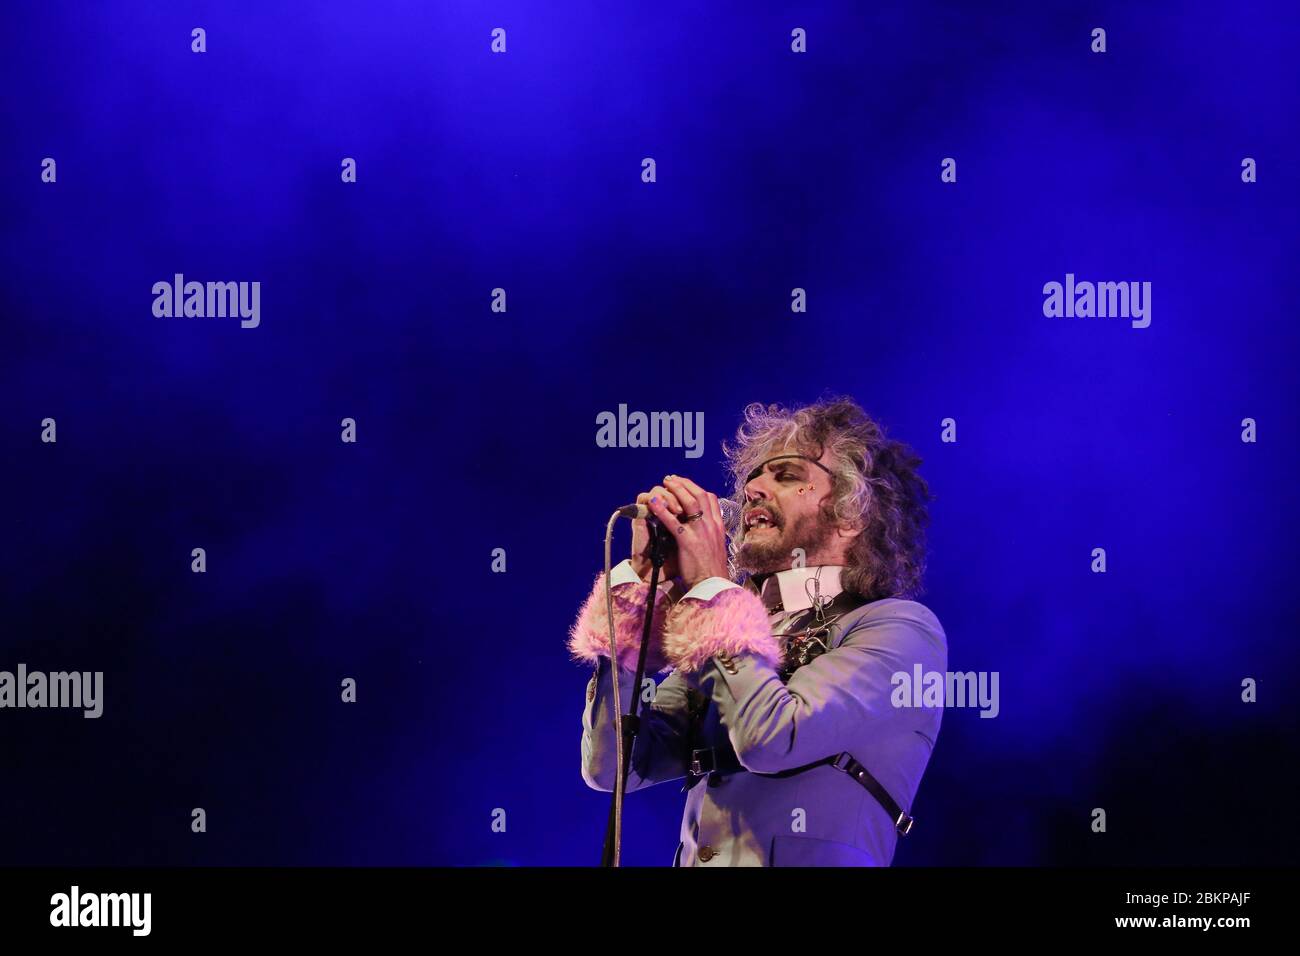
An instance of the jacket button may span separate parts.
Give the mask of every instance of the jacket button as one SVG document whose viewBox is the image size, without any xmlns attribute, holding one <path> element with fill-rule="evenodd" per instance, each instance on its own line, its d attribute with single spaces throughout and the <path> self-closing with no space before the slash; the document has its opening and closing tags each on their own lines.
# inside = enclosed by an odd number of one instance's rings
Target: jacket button
<svg viewBox="0 0 1300 956">
<path fill-rule="evenodd" d="M 700 846 L 697 852 L 698 859 L 702 862 L 708 863 L 716 854 L 714 849 L 709 845 L 705 844 Z"/>
</svg>

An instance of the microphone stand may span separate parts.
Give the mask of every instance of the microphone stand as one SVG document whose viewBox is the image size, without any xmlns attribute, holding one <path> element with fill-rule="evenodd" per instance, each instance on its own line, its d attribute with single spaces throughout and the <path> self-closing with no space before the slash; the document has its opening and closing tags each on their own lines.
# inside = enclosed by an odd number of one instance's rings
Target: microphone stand
<svg viewBox="0 0 1300 956">
<path fill-rule="evenodd" d="M 622 797 L 625 792 L 631 764 L 633 747 L 640 723 L 638 714 L 641 697 L 641 687 L 650 639 L 659 575 L 668 554 L 675 542 L 668 531 L 655 518 L 647 518 L 647 524 L 650 535 L 650 558 L 652 567 L 640 648 L 633 684 L 633 692 L 628 714 L 618 717 L 624 741 L 622 763 L 615 782 L 615 792 L 610 808 L 603 851 L 602 867 L 620 866 Z M 611 661 L 613 681 L 619 680 L 617 661 Z"/>
</svg>

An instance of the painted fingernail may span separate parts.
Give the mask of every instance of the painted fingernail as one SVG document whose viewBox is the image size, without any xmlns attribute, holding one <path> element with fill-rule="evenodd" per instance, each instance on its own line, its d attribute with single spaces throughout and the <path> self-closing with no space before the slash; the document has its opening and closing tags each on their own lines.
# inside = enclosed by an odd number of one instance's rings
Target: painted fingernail
<svg viewBox="0 0 1300 956">
<path fill-rule="evenodd" d="M 650 499 L 650 503 L 654 504 L 658 502 L 659 498 L 656 496 Z"/>
</svg>

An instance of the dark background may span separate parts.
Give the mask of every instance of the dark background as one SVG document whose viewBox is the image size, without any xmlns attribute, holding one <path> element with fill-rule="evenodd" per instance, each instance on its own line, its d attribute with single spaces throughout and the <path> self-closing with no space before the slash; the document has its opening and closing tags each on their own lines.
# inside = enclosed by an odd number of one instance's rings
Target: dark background
<svg viewBox="0 0 1300 956">
<path fill-rule="evenodd" d="M 1295 863 L 1296 500 L 1297 17 L 1293 3 L 851 4 L 173 3 L 10 3 L 0 33 L 0 148 L 2 563 L 0 669 L 104 671 L 105 713 L 0 710 L 0 864 L 589 864 L 597 861 L 607 802 L 578 776 L 585 670 L 566 659 L 565 633 L 598 568 L 607 514 L 671 471 L 725 493 L 720 449 L 746 403 L 849 393 L 924 457 L 935 500 L 926 596 L 948 633 L 951 669 L 1000 672 L 1001 716 L 950 709 L 896 864 Z M 152 316 L 152 283 L 186 278 L 262 282 L 261 324 Z M 1152 323 L 1043 317 L 1043 283 L 1082 279 L 1152 281 Z M 618 408 L 705 412 L 705 453 L 595 446 L 596 414 Z M 683 795 L 668 783 L 628 798 L 625 862 L 667 866 L 675 848 Z M 493 27 L 507 29 L 508 54 L 488 52 Z M 339 182 L 342 157 L 357 158 L 358 183 Z M 793 287 L 808 289 L 808 314 L 790 313 Z M 358 420 L 358 444 L 338 440 L 343 417 Z M 958 159 L 958 183 L 940 183 L 942 158 Z M 190 573 L 191 548 L 207 549 L 208 573 Z M 789 51 L 792 28 L 808 30 L 808 54 Z M 358 703 L 340 703 L 342 678 L 358 680 Z M 1091 808 L 1107 809 L 1108 833 L 1090 832 Z M 44 417 L 57 419 L 58 444 L 39 442 Z M 1089 571 L 1092 548 L 1107 549 L 1108 573 Z M 207 810 L 208 833 L 190 832 L 191 808 Z M 208 53 L 189 52 L 194 26 L 206 28 Z M 1258 160 L 1259 182 L 1241 183 L 1244 156 Z M 39 181 L 44 157 L 58 160 L 57 184 Z M 1242 418 L 1258 420 L 1258 443 L 1240 441 Z M 1240 702 L 1244 677 L 1258 680 L 1259 702 Z M 1096 26 L 1108 30 L 1108 53 L 1089 52 Z M 658 182 L 639 181 L 645 156 L 658 160 Z M 957 419 L 958 443 L 939 442 L 945 417 Z M 508 290 L 508 313 L 488 308 L 496 286 Z M 490 572 L 495 547 L 507 549 L 507 573 Z"/>
</svg>

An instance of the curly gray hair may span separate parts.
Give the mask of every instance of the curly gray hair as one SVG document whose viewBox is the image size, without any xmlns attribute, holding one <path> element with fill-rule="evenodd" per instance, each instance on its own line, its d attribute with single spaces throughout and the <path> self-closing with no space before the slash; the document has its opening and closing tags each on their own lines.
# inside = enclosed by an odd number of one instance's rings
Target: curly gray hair
<svg viewBox="0 0 1300 956">
<path fill-rule="evenodd" d="M 724 442 L 723 449 L 735 482 L 734 500 L 743 501 L 747 477 L 758 464 L 780 450 L 793 449 L 816 458 L 829 451 L 828 464 L 834 474 L 833 488 L 821 507 L 823 521 L 862 529 L 849 548 L 841 586 L 870 600 L 888 597 L 914 597 L 922 593 L 928 504 L 932 498 L 926 481 L 916 472 L 921 460 L 909 446 L 888 438 L 883 428 L 849 397 L 835 397 L 792 410 L 779 405 L 748 404 L 734 442 Z"/>
</svg>

